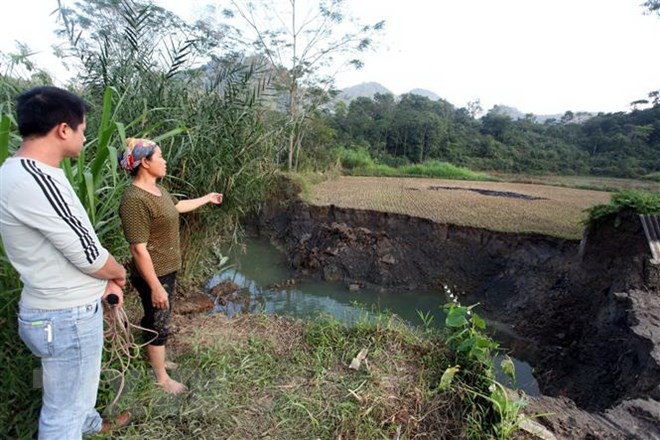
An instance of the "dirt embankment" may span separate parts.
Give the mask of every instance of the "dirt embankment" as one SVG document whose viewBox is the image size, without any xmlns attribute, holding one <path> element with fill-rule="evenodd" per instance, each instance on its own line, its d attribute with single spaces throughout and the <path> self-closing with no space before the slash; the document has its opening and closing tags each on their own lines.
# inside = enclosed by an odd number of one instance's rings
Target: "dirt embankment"
<svg viewBox="0 0 660 440">
<path fill-rule="evenodd" d="M 430 220 L 388 213 L 308 205 L 295 199 L 273 201 L 264 210 L 259 220 L 260 229 L 286 247 L 292 267 L 303 274 L 329 280 L 342 280 L 348 284 L 372 284 L 387 288 L 438 288 L 446 284 L 465 294 L 464 303 L 479 302 L 485 315 L 511 325 L 526 344 L 523 357 L 533 365 L 544 397 L 531 401 L 532 411 L 557 413 L 542 420 L 561 437 L 570 438 L 660 438 L 660 287 L 647 285 L 650 253 L 637 217 L 630 213 L 604 219 L 586 234 L 581 247 L 579 242 L 532 234 L 511 234 L 437 223 Z"/>
</svg>

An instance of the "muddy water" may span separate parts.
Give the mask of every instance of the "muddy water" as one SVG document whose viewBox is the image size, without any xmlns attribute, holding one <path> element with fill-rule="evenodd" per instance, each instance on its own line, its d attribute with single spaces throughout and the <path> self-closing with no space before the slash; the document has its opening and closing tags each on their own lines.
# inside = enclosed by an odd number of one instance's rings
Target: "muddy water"
<svg viewBox="0 0 660 440">
<path fill-rule="evenodd" d="M 323 314 L 328 314 L 341 321 L 350 324 L 362 319 L 373 317 L 376 311 L 388 311 L 394 313 L 411 325 L 416 326 L 424 324 L 418 312 L 432 317 L 432 325 L 437 326 L 444 322 L 442 306 L 448 301 L 443 292 L 423 291 L 387 291 L 364 287 L 352 292 L 343 284 L 306 279 L 293 281 L 285 255 L 265 239 L 249 238 L 240 246 L 225 251 L 233 267 L 211 278 L 208 285 L 209 290 L 222 281 L 231 280 L 241 288 L 241 292 L 235 300 L 224 305 L 216 304 L 215 311 L 231 316 L 246 309 L 252 312 L 261 311 L 307 319 Z M 516 366 L 516 383 L 510 383 L 509 379 L 498 371 L 498 379 L 512 387 L 524 390 L 528 395 L 539 396 L 539 387 L 529 364 L 519 359 L 514 359 Z M 507 325 L 494 321 L 487 321 L 492 336 L 501 343 L 503 348 L 523 345 Z M 501 355 L 495 359 L 498 366 Z"/>
</svg>

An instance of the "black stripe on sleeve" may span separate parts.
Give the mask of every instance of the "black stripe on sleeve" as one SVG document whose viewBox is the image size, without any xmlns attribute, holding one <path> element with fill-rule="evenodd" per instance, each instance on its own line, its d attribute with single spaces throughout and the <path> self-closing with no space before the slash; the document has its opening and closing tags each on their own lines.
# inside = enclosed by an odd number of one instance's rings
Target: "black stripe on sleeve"
<svg viewBox="0 0 660 440">
<path fill-rule="evenodd" d="M 78 217 L 74 216 L 56 184 L 51 176 L 40 171 L 47 180 L 50 188 L 52 188 L 54 194 L 57 198 L 60 204 L 64 207 L 65 213 L 78 228 L 82 233 L 85 240 L 92 254 L 92 258 L 95 259 L 99 256 L 99 252 L 94 240 L 91 236 L 88 229 L 83 225 Z"/>
<path fill-rule="evenodd" d="M 88 231 L 80 224 L 79 220 L 72 215 L 68 206 L 62 197 L 57 187 L 47 180 L 45 173 L 39 169 L 33 161 L 22 159 L 21 163 L 26 170 L 34 179 L 50 204 L 59 217 L 72 229 L 79 239 L 87 260 L 91 265 L 95 260 L 98 255 L 98 250 L 92 240 L 90 240 Z"/>
<path fill-rule="evenodd" d="M 53 180 L 51 176 L 45 173 L 36 166 L 36 163 L 30 162 L 28 165 L 38 174 L 46 185 L 48 189 L 62 211 L 63 215 L 70 219 L 73 225 L 72 228 L 75 226 L 82 235 L 82 239 L 85 242 L 81 242 L 85 251 L 89 253 L 92 259 L 94 260 L 100 255 L 94 241 L 91 237 L 88 230 L 84 227 L 78 218 L 73 215 L 68 205 L 62 196 L 60 191 L 56 184 Z"/>
</svg>

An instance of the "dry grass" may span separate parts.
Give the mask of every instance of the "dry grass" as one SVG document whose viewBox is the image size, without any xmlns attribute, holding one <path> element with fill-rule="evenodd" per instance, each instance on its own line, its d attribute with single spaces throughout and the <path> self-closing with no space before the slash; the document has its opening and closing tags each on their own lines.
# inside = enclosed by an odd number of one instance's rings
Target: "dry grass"
<svg viewBox="0 0 660 440">
<path fill-rule="evenodd" d="M 447 408 L 446 400 L 430 390 L 429 379 L 440 374 L 434 371 L 446 368 L 445 349 L 431 339 L 412 331 L 391 315 L 384 315 L 375 323 L 362 322 L 352 329 L 322 317 L 310 323 L 277 316 L 257 314 L 230 318 L 220 315 L 173 315 L 177 331 L 170 344 L 170 353 L 180 366 L 172 375 L 188 385 L 190 391 L 182 399 L 163 396 L 150 382 L 148 372 L 136 371 L 133 375 L 134 384 L 119 403 L 124 408 L 131 409 L 135 416 L 134 423 L 120 434 L 123 439 L 147 438 L 174 439 L 182 438 L 273 439 L 311 438 L 354 439 L 396 438 L 400 432 L 402 438 L 462 438 L 442 435 L 451 426 L 456 429 L 465 423 L 450 411 L 437 414 L 438 407 Z M 362 348 L 369 348 L 367 358 L 357 372 L 348 368 L 351 360 Z"/>
<path fill-rule="evenodd" d="M 610 194 L 606 192 L 519 183 L 480 182 L 411 178 L 342 177 L 315 184 L 308 202 L 318 205 L 335 205 L 339 207 L 389 212 L 431 219 L 436 222 L 460 225 L 514 233 L 537 233 L 575 239 L 581 236 L 583 228 L 582 221 L 587 218 L 584 210 L 592 206 L 609 202 Z M 482 190 L 510 193 L 537 198 L 533 200 L 500 195 L 488 195 L 473 191 Z"/>
<path fill-rule="evenodd" d="M 290 350 L 294 347 L 298 347 L 302 344 L 301 340 L 304 329 L 304 322 L 294 320 L 278 315 L 256 315 L 242 314 L 232 318 L 219 314 L 211 315 L 173 315 L 173 322 L 177 327 L 177 332 L 172 341 L 171 348 L 174 356 L 198 346 L 210 347 L 247 341 L 251 338 L 257 338 L 272 346 L 278 355 L 288 355 Z"/>
</svg>

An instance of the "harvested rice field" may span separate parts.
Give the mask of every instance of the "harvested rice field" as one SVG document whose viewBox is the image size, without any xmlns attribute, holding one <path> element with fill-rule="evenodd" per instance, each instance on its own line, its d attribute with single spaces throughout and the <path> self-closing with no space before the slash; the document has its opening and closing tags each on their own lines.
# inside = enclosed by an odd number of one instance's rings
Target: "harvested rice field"
<svg viewBox="0 0 660 440">
<path fill-rule="evenodd" d="M 660 182 L 656 182 L 649 180 L 642 180 L 606 177 L 594 176 L 557 176 L 549 175 L 545 176 L 517 174 L 495 173 L 488 173 L 491 175 L 503 181 L 520 183 L 537 184 L 543 184 L 557 186 L 604 191 L 635 190 L 660 193 Z"/>
<path fill-rule="evenodd" d="M 343 176 L 316 184 L 311 189 L 308 202 L 317 205 L 334 205 L 345 208 L 361 209 L 402 214 L 429 219 L 440 223 L 453 224 L 513 233 L 536 233 L 574 239 L 580 239 L 584 227 L 582 222 L 586 217 L 585 209 L 595 205 L 608 203 L 611 195 L 607 192 L 540 185 L 516 183 L 465 181 L 414 178 L 356 177 Z"/>
</svg>

